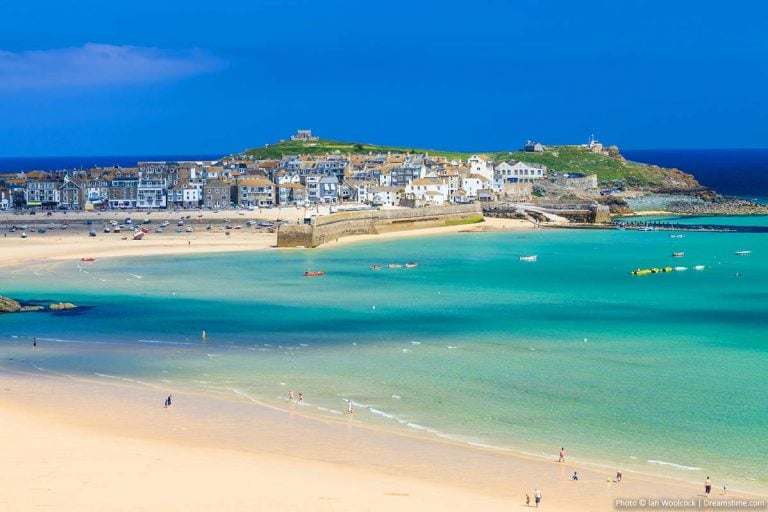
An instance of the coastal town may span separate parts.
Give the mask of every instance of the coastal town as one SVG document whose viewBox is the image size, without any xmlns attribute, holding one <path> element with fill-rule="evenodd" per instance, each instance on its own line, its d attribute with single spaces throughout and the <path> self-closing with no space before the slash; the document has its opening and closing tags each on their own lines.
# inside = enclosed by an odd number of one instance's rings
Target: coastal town
<svg viewBox="0 0 768 512">
<path fill-rule="evenodd" d="M 462 160 L 423 153 L 384 152 L 378 153 L 344 153 L 337 152 L 321 154 L 288 154 L 276 159 L 261 159 L 243 153 L 213 161 L 138 162 L 136 167 L 98 167 L 87 169 L 63 169 L 51 171 L 20 171 L 0 175 L 0 210 L 12 211 L 31 210 L 161 210 L 179 208 L 204 208 L 212 210 L 265 208 L 353 203 L 384 208 L 437 206 L 480 202 L 491 203 L 502 201 L 528 202 L 539 197 L 555 197 L 555 191 L 570 193 L 570 198 L 590 200 L 600 197 L 597 176 L 548 169 L 546 165 L 518 160 L 493 161 L 488 155 L 476 154 Z M 309 130 L 299 130 L 290 140 L 305 142 L 310 148 L 318 138 Z M 528 141 L 523 147 L 524 152 L 534 154 L 544 152 L 543 144 Z M 605 151 L 599 142 L 592 140 L 585 146 L 595 154 Z"/>
</svg>

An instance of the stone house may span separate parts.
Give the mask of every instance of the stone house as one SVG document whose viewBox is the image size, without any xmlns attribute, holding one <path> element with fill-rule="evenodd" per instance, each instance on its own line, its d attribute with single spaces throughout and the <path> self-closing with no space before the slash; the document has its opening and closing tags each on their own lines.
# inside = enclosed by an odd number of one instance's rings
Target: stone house
<svg viewBox="0 0 768 512">
<path fill-rule="evenodd" d="M 215 180 L 210 180 L 203 186 L 203 202 L 204 206 L 210 209 L 228 209 L 231 205 L 231 187 L 230 183 L 222 180 L 214 179 Z"/>
</svg>

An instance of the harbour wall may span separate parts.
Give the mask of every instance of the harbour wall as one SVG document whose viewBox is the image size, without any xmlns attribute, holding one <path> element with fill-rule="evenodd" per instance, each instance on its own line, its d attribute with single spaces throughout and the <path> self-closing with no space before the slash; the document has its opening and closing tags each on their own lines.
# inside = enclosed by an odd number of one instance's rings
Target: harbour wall
<svg viewBox="0 0 768 512">
<path fill-rule="evenodd" d="M 313 248 L 341 237 L 365 234 L 378 234 L 388 232 L 446 226 L 455 224 L 479 222 L 483 219 L 482 207 L 478 204 L 441 206 L 419 208 L 341 212 L 321 217 L 313 217 L 311 224 L 297 225 L 284 224 L 278 229 L 277 247 L 304 247 Z"/>
</svg>

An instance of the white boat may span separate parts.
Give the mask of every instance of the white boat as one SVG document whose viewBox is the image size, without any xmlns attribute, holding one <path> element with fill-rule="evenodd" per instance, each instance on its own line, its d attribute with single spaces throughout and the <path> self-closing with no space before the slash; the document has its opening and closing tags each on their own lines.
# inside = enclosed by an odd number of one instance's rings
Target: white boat
<svg viewBox="0 0 768 512">
<path fill-rule="evenodd" d="M 700 271 L 705 269 L 705 266 L 703 265 L 696 265 L 692 268 L 695 270 Z"/>
<path fill-rule="evenodd" d="M 682 266 L 677 266 L 673 268 L 675 269 L 673 270 L 678 271 L 684 271 L 688 270 L 688 267 Z"/>
<path fill-rule="evenodd" d="M 669 234 L 670 238 L 674 238 L 676 239 L 683 238 L 686 236 L 683 234 Z"/>
<path fill-rule="evenodd" d="M 394 269 L 395 268 L 400 268 L 403 266 L 400 264 L 396 263 L 392 263 L 388 265 L 388 268 Z"/>
<path fill-rule="evenodd" d="M 21 236 L 20 234 L 21 238 L 27 238 L 28 236 L 26 232 L 22 231 Z"/>
<path fill-rule="evenodd" d="M 414 268 L 418 266 L 418 263 L 416 262 L 407 262 L 406 264 L 405 262 L 405 267 L 408 268 Z"/>
<path fill-rule="evenodd" d="M 519 259 L 520 261 L 527 262 L 533 262 L 537 261 L 537 255 L 531 255 L 527 256 L 520 256 Z"/>
<path fill-rule="evenodd" d="M 737 251 L 736 250 L 735 255 L 740 256 L 744 256 L 752 254 L 750 250 L 744 250 L 742 251 Z"/>
</svg>

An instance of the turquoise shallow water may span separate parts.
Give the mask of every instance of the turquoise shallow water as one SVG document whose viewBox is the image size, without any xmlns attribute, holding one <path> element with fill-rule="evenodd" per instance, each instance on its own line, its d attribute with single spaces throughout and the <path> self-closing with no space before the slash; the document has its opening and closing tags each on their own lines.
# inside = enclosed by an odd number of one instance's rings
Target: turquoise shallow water
<svg viewBox="0 0 768 512">
<path fill-rule="evenodd" d="M 361 420 L 396 430 L 415 430 L 478 444 L 551 458 L 564 445 L 574 460 L 619 469 L 650 472 L 698 482 L 709 474 L 735 488 L 766 492 L 768 470 L 758 454 L 767 454 L 768 352 L 768 236 L 744 233 L 686 233 L 685 238 L 670 238 L 669 233 L 608 230 L 465 234 L 358 244 L 316 250 L 79 262 L 5 272 L 0 280 L 0 293 L 26 300 L 69 300 L 86 307 L 59 314 L 42 313 L 0 316 L 1 361 L 29 357 L 30 337 L 38 336 L 41 346 L 29 364 L 29 370 L 140 382 L 169 390 L 182 389 L 284 406 L 289 388 L 304 393 L 307 409 L 324 416 L 341 414 L 350 398 Z M 705 265 L 705 269 L 632 277 L 630 269 L 664 266 Z M 370 270 L 371 263 L 419 261 L 418 268 Z M 306 269 L 325 269 L 326 277 L 304 278 Z M 536 263 L 519 262 L 519 255 L 539 255 Z M 752 250 L 749 256 L 734 255 L 738 250 Z M 685 258 L 671 257 L 684 250 Z"/>
</svg>

